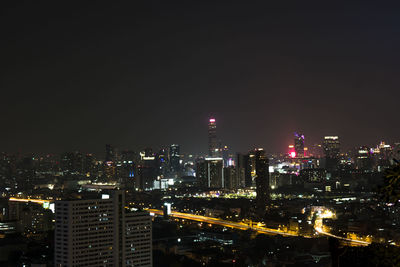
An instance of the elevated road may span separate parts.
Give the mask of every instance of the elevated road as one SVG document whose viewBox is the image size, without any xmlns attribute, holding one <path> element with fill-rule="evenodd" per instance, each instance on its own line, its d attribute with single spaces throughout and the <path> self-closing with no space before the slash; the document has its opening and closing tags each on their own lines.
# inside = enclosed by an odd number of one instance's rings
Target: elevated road
<svg viewBox="0 0 400 267">
<path fill-rule="evenodd" d="M 241 222 L 234 222 L 221 219 L 217 218 L 198 215 L 187 213 L 185 213 L 174 211 L 173 210 L 169 216 L 177 218 L 197 221 L 221 226 L 228 227 L 235 229 L 244 230 L 248 230 L 250 229 L 262 233 L 266 234 L 290 236 L 299 236 L 298 234 L 288 233 L 278 229 L 272 229 L 255 225 L 251 225 Z M 158 215 L 163 215 L 163 211 L 156 209 L 148 209 L 148 211 Z"/>
<path fill-rule="evenodd" d="M 241 222 L 234 222 L 221 219 L 188 213 L 185 213 L 174 211 L 173 210 L 169 216 L 177 218 L 197 221 L 206 223 L 228 227 L 235 229 L 244 230 L 250 229 L 262 233 L 272 235 L 295 236 L 301 236 L 300 234 L 288 233 L 278 229 L 272 229 L 256 225 L 249 225 L 245 223 Z M 322 227 L 315 227 L 315 229 L 319 234 L 332 237 L 340 240 L 352 246 L 367 246 L 371 243 L 369 242 L 355 239 L 351 239 L 338 236 L 322 231 Z M 163 211 L 156 209 L 148 209 L 148 211 L 158 215 L 163 215 Z"/>
<path fill-rule="evenodd" d="M 35 199 L 31 199 L 19 198 L 11 197 L 10 196 L 9 201 L 22 202 L 29 202 L 36 203 L 40 204 L 54 202 L 51 200 Z"/>
</svg>

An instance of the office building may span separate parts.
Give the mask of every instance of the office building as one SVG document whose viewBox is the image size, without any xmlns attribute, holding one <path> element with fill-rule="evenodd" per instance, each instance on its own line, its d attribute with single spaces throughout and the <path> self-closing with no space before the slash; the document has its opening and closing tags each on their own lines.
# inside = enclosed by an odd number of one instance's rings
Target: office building
<svg viewBox="0 0 400 267">
<path fill-rule="evenodd" d="M 176 172 L 178 172 L 180 169 L 180 149 L 179 145 L 175 144 L 173 144 L 170 146 L 169 155 L 170 167 L 171 171 Z"/>
<path fill-rule="evenodd" d="M 249 180 L 246 184 L 246 171 L 247 167 L 248 155 L 238 153 L 237 155 L 236 164 L 236 171 L 238 187 L 241 188 L 247 187 L 251 186 L 251 177 L 250 178 L 250 182 Z"/>
<path fill-rule="evenodd" d="M 220 155 L 220 150 L 217 143 L 216 126 L 216 120 L 215 118 L 211 118 L 209 119 L 208 130 L 208 153 L 209 157 L 219 157 Z"/>
<path fill-rule="evenodd" d="M 157 167 L 159 170 L 159 175 L 162 177 L 166 177 L 168 174 L 170 170 L 169 156 L 169 152 L 168 149 L 162 147 L 156 155 L 156 163 Z"/>
<path fill-rule="evenodd" d="M 269 166 L 268 159 L 265 154 L 265 151 L 261 148 L 259 148 L 254 150 L 249 153 L 249 157 L 252 165 L 252 176 L 254 178 L 256 185 L 256 204 L 257 212 L 260 216 L 264 216 L 268 202 L 269 194 Z"/>
<path fill-rule="evenodd" d="M 98 198 L 55 201 L 55 214 L 56 218 L 55 231 L 55 266 L 59 267 L 66 266 L 152 266 L 152 243 L 151 218 L 147 212 L 132 210 L 125 208 L 125 201 L 123 191 L 113 191 L 111 195 L 105 194 Z"/>
<path fill-rule="evenodd" d="M 301 158 L 303 158 L 305 155 L 304 139 L 305 139 L 303 134 L 297 133 L 295 133 L 294 144 L 294 148 L 296 155 L 296 157 Z"/>
<path fill-rule="evenodd" d="M 306 168 L 308 169 L 304 169 L 300 170 L 300 175 L 301 179 L 305 182 L 322 182 L 326 181 L 327 176 L 327 172 L 325 169 L 317 168 Z"/>
<path fill-rule="evenodd" d="M 159 169 L 157 159 L 153 153 L 151 148 L 146 148 L 145 151 L 140 152 L 140 157 L 141 159 L 136 169 L 135 184 L 135 189 L 146 190 L 150 190 L 154 187 L 154 182 L 159 174 Z"/>
<path fill-rule="evenodd" d="M 224 167 L 224 176 L 225 188 L 230 189 L 237 189 L 238 187 L 238 183 L 237 179 L 238 177 L 236 172 L 236 168 L 233 166 L 227 166 L 229 167 Z"/>
<path fill-rule="evenodd" d="M 213 188 L 217 189 L 221 188 L 225 188 L 225 181 L 223 163 L 223 158 L 213 158 L 209 157 L 197 163 L 197 170 L 196 174 L 199 184 L 207 188 Z"/>
<path fill-rule="evenodd" d="M 367 146 L 362 146 L 357 149 L 356 157 L 355 155 L 355 160 L 356 168 L 360 170 L 367 171 L 371 171 L 373 166 L 372 161 L 372 154 L 370 150 Z"/>
<path fill-rule="evenodd" d="M 324 139 L 323 144 L 323 148 L 326 162 L 325 163 L 326 169 L 329 171 L 333 171 L 337 170 L 338 162 L 339 164 L 340 154 L 340 146 L 339 137 L 337 136 L 325 136 Z"/>
</svg>

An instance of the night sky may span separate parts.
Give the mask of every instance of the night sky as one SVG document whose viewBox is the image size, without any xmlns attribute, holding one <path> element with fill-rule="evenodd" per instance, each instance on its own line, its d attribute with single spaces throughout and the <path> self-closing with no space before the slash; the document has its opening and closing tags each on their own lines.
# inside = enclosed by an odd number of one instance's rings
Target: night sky
<svg viewBox="0 0 400 267">
<path fill-rule="evenodd" d="M 344 148 L 359 145 L 376 145 L 381 139 L 390 142 L 400 141 L 399 83 L 400 79 L 400 8 L 378 1 L 345 1 L 346 5 L 329 1 L 208 1 L 126 1 L 122 4 L 96 1 L 77 1 L 78 5 L 65 1 L 32 1 L 25 3 L 15 1 L 6 6 L 2 2 L 1 11 L 0 73 L 1 105 L 0 151 L 55 153 L 74 150 L 102 153 L 107 142 L 123 149 L 138 150 L 148 146 L 155 148 L 173 143 L 181 144 L 183 153 L 201 153 L 207 151 L 207 118 L 211 115 L 217 119 L 218 137 L 235 151 L 247 151 L 254 146 L 262 146 L 269 152 L 284 151 L 292 140 L 294 130 L 305 134 L 307 144 L 321 142 L 324 135 L 339 135 Z"/>
</svg>

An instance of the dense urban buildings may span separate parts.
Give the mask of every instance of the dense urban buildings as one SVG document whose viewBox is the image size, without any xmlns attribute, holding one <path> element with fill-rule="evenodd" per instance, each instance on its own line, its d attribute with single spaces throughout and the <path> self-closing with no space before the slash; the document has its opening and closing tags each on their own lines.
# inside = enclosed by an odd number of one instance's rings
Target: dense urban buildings
<svg viewBox="0 0 400 267">
<path fill-rule="evenodd" d="M 393 245 L 400 241 L 399 229 L 400 221 L 395 215 L 398 211 L 396 206 L 385 204 L 375 197 L 386 170 L 396 164 L 397 147 L 383 142 L 373 146 L 359 145 L 347 152 L 341 151 L 339 136 L 325 136 L 320 144 L 314 144 L 309 151 L 304 142 L 304 134 L 295 134 L 294 145 L 289 145 L 289 152 L 274 154 L 262 148 L 254 148 L 245 153 L 241 152 L 233 156 L 226 145 L 220 150 L 216 140 L 216 118 L 207 125 L 203 125 L 205 138 L 208 130 L 209 152 L 202 155 L 183 154 L 180 144 L 173 144 L 156 149 L 147 146 L 138 152 L 128 149 L 119 149 L 112 145 L 106 145 L 105 158 L 97 157 L 92 153 L 68 152 L 60 155 L 30 156 L 17 156 L 3 153 L 0 162 L 1 182 L 4 188 L 0 205 L 0 235 L 6 242 L 18 233 L 21 239 L 14 239 L 21 251 L 30 254 L 32 249 L 23 245 L 28 240 L 40 240 L 55 245 L 53 250 L 48 248 L 43 257 L 17 257 L 16 264 L 50 263 L 56 266 L 153 266 L 166 266 L 158 260 L 169 261 L 168 257 L 175 255 L 182 260 L 203 265 L 211 264 L 210 260 L 221 263 L 236 260 L 242 264 L 247 260 L 263 261 L 255 256 L 244 255 L 236 256 L 234 251 L 246 249 L 233 237 L 237 231 L 250 230 L 261 235 L 278 235 L 309 239 L 324 243 L 317 254 L 309 250 L 301 251 L 312 258 L 321 255 L 333 261 L 331 253 L 323 247 L 329 243 L 320 236 L 335 238 L 344 246 L 366 246 L 372 243 Z M 223 255 L 224 260 L 204 249 L 209 242 L 229 253 Z M 283 252 L 273 250 L 273 254 L 264 256 L 268 261 L 280 264 L 284 262 L 274 256 L 283 257 Z M 367 219 L 371 208 L 381 216 L 374 219 Z M 12 245 L 3 245 L 3 251 L 13 251 Z M 299 263 L 300 257 L 291 255 L 290 261 Z M 286 243 L 278 238 L 273 238 L 281 247 Z M 243 242 L 252 242 L 253 237 L 247 236 Z M 7 254 L 2 261 L 8 261 L 11 254 Z"/>
</svg>

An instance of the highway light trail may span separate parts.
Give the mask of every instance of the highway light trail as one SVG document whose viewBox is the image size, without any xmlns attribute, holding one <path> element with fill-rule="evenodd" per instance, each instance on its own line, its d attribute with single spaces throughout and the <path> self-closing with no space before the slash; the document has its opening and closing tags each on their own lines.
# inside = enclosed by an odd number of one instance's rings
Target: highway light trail
<svg viewBox="0 0 400 267">
<path fill-rule="evenodd" d="M 173 210 L 169 216 L 176 218 L 184 219 L 202 222 L 217 225 L 228 227 L 235 229 L 244 230 L 248 230 L 250 229 L 262 233 L 271 235 L 296 236 L 301 236 L 300 234 L 288 233 L 281 230 L 275 229 L 271 229 L 264 227 L 256 226 L 252 226 L 242 222 L 234 222 L 216 218 L 193 214 L 174 211 Z M 323 231 L 321 227 L 315 227 L 315 229 L 319 234 L 329 236 L 344 241 L 352 245 L 365 246 L 369 246 L 370 242 L 359 240 L 346 238 L 334 235 Z M 148 209 L 149 212 L 159 215 L 163 215 L 163 211 L 156 209 Z"/>
<path fill-rule="evenodd" d="M 234 222 L 221 219 L 217 218 L 209 217 L 187 213 L 172 211 L 169 216 L 177 218 L 192 220 L 211 224 L 223 226 L 241 230 L 247 230 L 251 229 L 261 233 L 267 234 L 271 234 L 275 235 L 277 234 L 287 236 L 300 236 L 297 234 L 287 233 L 277 229 L 271 229 L 264 227 L 256 226 L 252 226 L 242 222 Z M 158 215 L 163 215 L 163 211 L 155 209 L 148 209 L 148 211 Z"/>
</svg>

